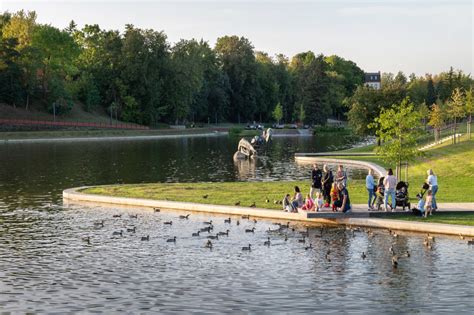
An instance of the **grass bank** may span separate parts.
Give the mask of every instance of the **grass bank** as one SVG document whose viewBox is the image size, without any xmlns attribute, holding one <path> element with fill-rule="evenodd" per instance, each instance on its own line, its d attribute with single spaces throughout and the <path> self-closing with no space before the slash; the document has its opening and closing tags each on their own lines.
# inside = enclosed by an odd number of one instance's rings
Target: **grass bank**
<svg viewBox="0 0 474 315">
<path fill-rule="evenodd" d="M 0 140 L 27 139 L 40 139 L 63 138 L 76 138 L 99 137 L 122 137 L 145 136 L 170 135 L 181 135 L 207 133 L 213 132 L 213 130 L 208 128 L 189 128 L 187 129 L 163 129 L 141 130 L 111 130 L 107 129 L 99 130 L 61 130 L 39 131 L 27 131 L 5 132 L 0 132 Z"/>
<path fill-rule="evenodd" d="M 386 218 L 390 219 L 421 222 L 434 223 L 452 224 L 463 225 L 474 226 L 474 213 L 437 213 L 426 218 L 413 216 L 401 215 L 393 215 Z"/>
</svg>

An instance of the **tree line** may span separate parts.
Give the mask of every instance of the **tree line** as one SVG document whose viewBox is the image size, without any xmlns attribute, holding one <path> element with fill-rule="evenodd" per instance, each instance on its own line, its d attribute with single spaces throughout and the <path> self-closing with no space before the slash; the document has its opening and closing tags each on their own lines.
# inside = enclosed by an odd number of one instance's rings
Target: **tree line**
<svg viewBox="0 0 474 315">
<path fill-rule="evenodd" d="M 236 36 L 225 36 L 218 38 L 213 48 L 204 40 L 182 40 L 172 45 L 164 32 L 126 25 L 124 32 L 101 29 L 99 25 L 86 25 L 80 30 L 73 20 L 66 29 L 59 29 L 50 25 L 38 23 L 36 13 L 20 11 L 15 13 L 4 12 L 0 17 L 0 102 L 27 109 L 34 105 L 59 114 L 67 113 L 75 103 L 80 103 L 86 111 L 95 112 L 99 110 L 124 121 L 150 125 L 155 125 L 161 122 L 172 123 L 201 122 L 224 122 L 270 121 L 278 103 L 281 108 L 281 120 L 288 122 L 299 121 L 310 124 L 325 124 L 328 117 L 343 118 L 348 109 L 343 103 L 364 81 L 364 73 L 354 62 L 335 55 L 331 56 L 318 55 L 310 51 L 298 54 L 290 58 L 280 54 L 273 57 L 264 52 L 256 51 L 248 39 Z"/>
</svg>

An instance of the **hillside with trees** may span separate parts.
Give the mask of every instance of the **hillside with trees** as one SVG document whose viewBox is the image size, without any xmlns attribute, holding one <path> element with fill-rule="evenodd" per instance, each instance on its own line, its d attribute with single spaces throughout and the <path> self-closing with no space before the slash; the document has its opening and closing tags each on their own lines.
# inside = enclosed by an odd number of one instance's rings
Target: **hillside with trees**
<svg viewBox="0 0 474 315">
<path fill-rule="evenodd" d="M 364 72 L 354 62 L 335 55 L 327 56 L 309 51 L 300 53 L 290 58 L 280 54 L 273 56 L 255 50 L 249 39 L 236 36 L 225 36 L 218 38 L 213 48 L 204 40 L 188 39 L 171 44 L 164 32 L 127 25 L 123 32 L 103 29 L 98 25 L 86 25 L 80 30 L 73 21 L 64 29 L 38 23 L 36 13 L 20 11 L 15 13 L 4 12 L 0 17 L 0 104 L 22 109 L 66 115 L 76 106 L 91 114 L 100 113 L 122 121 L 153 126 L 163 123 L 178 124 L 193 122 L 219 123 L 224 122 L 245 123 L 249 121 L 316 124 L 324 125 L 329 117 L 343 120 L 347 119 L 357 134 L 375 134 L 376 127 L 373 123 L 383 110 L 400 103 L 407 97 L 421 113 L 425 125 L 435 121 L 436 128 L 450 120 L 458 121 L 468 114 L 468 107 L 460 114 L 457 104 L 456 110 L 448 110 L 454 89 L 459 89 L 455 104 L 471 97 L 473 81 L 470 76 L 452 69 L 441 74 L 421 76 L 385 73 L 382 77 L 382 89 L 378 90 L 364 86 Z M 439 115 L 436 119 L 431 116 L 433 107 Z"/>
</svg>

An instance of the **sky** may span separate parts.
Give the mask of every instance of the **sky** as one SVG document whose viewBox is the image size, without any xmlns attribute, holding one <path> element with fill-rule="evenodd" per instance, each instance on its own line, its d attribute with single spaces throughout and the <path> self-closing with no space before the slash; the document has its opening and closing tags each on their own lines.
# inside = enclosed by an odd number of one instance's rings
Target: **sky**
<svg viewBox="0 0 474 315">
<path fill-rule="evenodd" d="M 38 22 L 50 24 L 59 28 L 65 28 L 72 19 L 81 27 L 86 24 L 99 24 L 102 29 L 115 29 L 123 31 L 125 24 L 132 24 L 137 27 L 165 31 L 170 43 L 193 38 L 207 40 L 213 47 L 217 38 L 226 35 L 244 36 L 252 42 L 256 50 L 267 52 L 271 55 L 282 53 L 290 57 L 298 53 L 310 50 L 319 54 L 330 55 L 335 54 L 353 61 L 366 71 L 396 72 L 400 70 L 408 74 L 413 73 L 420 75 L 445 71 L 450 67 L 474 74 L 474 52 L 473 25 L 474 5 L 472 0 L 365 0 L 292 0 L 232 0 L 119 1 L 115 0 L 89 1 L 66 0 L 60 1 L 22 1 L 0 0 L 0 11 L 35 10 L 38 15 Z"/>
</svg>

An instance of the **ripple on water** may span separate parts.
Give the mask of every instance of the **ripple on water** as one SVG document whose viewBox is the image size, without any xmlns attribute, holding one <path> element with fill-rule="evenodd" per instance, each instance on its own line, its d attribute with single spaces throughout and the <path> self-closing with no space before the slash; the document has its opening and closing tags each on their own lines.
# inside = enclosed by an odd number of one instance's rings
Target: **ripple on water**
<svg viewBox="0 0 474 315">
<path fill-rule="evenodd" d="M 230 229 L 229 236 L 215 240 L 213 250 L 204 248 L 207 232 L 200 237 L 192 237 L 191 233 L 197 231 L 209 217 L 192 213 L 189 220 L 175 220 L 178 214 L 163 212 L 158 214 L 141 210 L 125 210 L 102 208 L 80 208 L 74 207 L 48 214 L 34 209 L 27 209 L 0 216 L 3 223 L 0 238 L 0 281 L 2 285 L 0 307 L 7 311 L 78 311 L 119 312 L 125 310 L 134 312 L 151 311 L 190 311 L 198 309 L 204 312 L 260 311 L 285 312 L 340 311 L 346 309 L 355 312 L 371 311 L 382 312 L 391 309 L 397 312 L 412 312 L 416 310 L 449 311 L 463 311 L 468 306 L 472 307 L 473 277 L 469 272 L 474 252 L 459 239 L 438 237 L 432 251 L 423 247 L 423 235 L 401 235 L 395 239 L 384 231 L 377 231 L 375 237 L 368 238 L 366 233 L 352 233 L 340 228 L 326 229 L 321 239 L 314 236 L 320 233 L 319 227 L 311 228 L 309 238 L 315 249 L 307 250 L 297 241 L 305 226 L 297 226 L 295 232 L 288 231 L 289 238 L 286 242 L 283 235 L 271 234 L 271 247 L 263 246 L 272 223 L 260 220 L 257 224 L 244 220 L 240 226 L 224 224 L 224 217 L 211 217 L 216 224 L 213 233 Z M 399 269 L 392 269 L 390 246 L 398 253 L 410 251 L 411 258 L 401 258 Z M 112 232 L 123 229 L 124 237 L 112 237 Z M 241 247 L 252 243 L 252 252 L 242 252 Z M 97 228 L 94 223 L 105 219 L 105 228 Z M 137 233 L 125 232 L 128 226 L 136 226 Z M 150 235 L 150 241 L 144 243 L 139 239 L 143 235 Z M 177 235 L 177 243 L 167 243 L 166 239 Z M 256 229 L 255 234 L 243 232 L 254 225 Z M 130 211 L 138 213 L 138 219 L 129 218 Z M 123 213 L 122 218 L 112 218 L 112 213 Z M 162 224 L 168 220 L 174 220 L 172 227 Z M 366 252 L 367 259 L 360 258 L 362 251 Z M 90 245 L 82 239 L 90 236 Z M 330 262 L 325 256 L 329 249 Z"/>
</svg>

